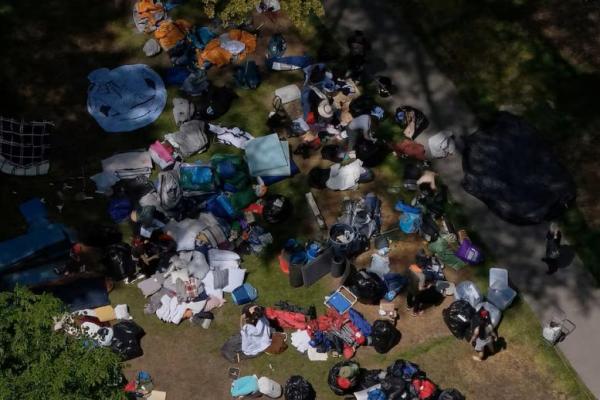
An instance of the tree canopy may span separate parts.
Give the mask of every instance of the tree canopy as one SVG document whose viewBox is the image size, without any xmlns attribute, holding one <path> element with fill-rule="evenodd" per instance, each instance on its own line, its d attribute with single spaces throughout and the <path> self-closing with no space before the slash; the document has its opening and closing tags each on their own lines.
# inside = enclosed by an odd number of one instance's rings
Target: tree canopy
<svg viewBox="0 0 600 400">
<path fill-rule="evenodd" d="M 260 0 L 201 0 L 203 4 L 204 12 L 211 18 L 217 17 L 225 23 L 230 22 L 239 22 L 244 20 L 256 7 L 260 2 Z M 296 26 L 303 26 L 311 15 L 322 16 L 324 12 L 322 0 L 280 0 L 281 9 Z"/>
<path fill-rule="evenodd" d="M 122 398 L 122 393 L 118 385 L 121 375 L 120 360 L 110 349 L 97 347 L 91 344 L 83 338 L 70 336 L 62 332 L 55 332 L 53 318 L 63 315 L 63 306 L 59 300 L 49 295 L 36 295 L 24 288 L 18 288 L 11 292 L 0 292 L 0 399 L 39 400 L 74 400 L 117 399 Z"/>
</svg>

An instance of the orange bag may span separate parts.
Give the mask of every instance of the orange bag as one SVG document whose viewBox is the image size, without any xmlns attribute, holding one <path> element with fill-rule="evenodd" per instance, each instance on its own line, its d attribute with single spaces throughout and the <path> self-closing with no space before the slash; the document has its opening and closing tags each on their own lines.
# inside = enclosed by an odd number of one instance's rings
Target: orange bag
<svg viewBox="0 0 600 400">
<path fill-rule="evenodd" d="M 173 21 L 171 20 L 166 20 L 161 22 L 154 33 L 155 38 L 166 52 L 167 51 L 174 47 L 180 40 L 184 39 L 191 25 L 190 23 L 184 20 Z"/>
<path fill-rule="evenodd" d="M 207 61 L 219 67 L 229 63 L 233 55 L 228 51 L 220 47 L 220 39 L 213 39 L 208 43 L 203 51 L 197 50 L 197 61 L 199 66 L 201 66 Z"/>
</svg>

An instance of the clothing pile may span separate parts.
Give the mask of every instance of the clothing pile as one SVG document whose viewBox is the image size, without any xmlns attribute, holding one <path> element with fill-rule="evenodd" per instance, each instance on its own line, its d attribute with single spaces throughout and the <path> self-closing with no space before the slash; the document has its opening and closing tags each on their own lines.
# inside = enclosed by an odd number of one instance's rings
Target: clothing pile
<svg viewBox="0 0 600 400">
<path fill-rule="evenodd" d="M 68 335 L 85 338 L 88 345 L 93 346 L 109 347 L 125 361 L 138 357 L 143 354 L 140 341 L 145 333 L 143 329 L 133 321 L 126 304 L 121 304 L 114 307 L 108 305 L 92 309 L 81 309 L 69 314 L 65 314 L 54 320 L 54 330 L 63 332 Z"/>
</svg>

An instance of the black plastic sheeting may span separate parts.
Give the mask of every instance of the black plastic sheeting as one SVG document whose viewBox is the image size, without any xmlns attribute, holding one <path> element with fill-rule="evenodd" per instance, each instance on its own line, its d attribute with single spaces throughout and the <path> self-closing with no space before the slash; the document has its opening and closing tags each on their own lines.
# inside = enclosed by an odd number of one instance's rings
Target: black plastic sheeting
<svg viewBox="0 0 600 400">
<path fill-rule="evenodd" d="M 467 192 L 480 199 L 495 213 L 503 219 L 515 224 L 523 225 L 540 223 L 560 216 L 575 199 L 576 191 L 572 178 L 541 138 L 534 128 L 521 118 L 506 112 L 500 112 L 492 124 L 483 127 L 477 132 L 465 138 L 465 149 L 463 155 L 463 168 L 464 174 L 462 185 Z"/>
</svg>

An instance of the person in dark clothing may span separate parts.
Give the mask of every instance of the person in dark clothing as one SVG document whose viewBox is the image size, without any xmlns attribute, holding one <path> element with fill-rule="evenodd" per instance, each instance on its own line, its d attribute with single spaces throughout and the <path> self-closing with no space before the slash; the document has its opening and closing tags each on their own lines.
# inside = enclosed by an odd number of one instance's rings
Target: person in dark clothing
<svg viewBox="0 0 600 400">
<path fill-rule="evenodd" d="M 550 226 L 546 236 L 546 251 L 545 256 L 542 260 L 547 264 L 548 268 L 547 274 L 551 274 L 555 273 L 558 269 L 558 263 L 560 256 L 560 249 L 562 234 L 557 224 L 553 222 Z"/>
<path fill-rule="evenodd" d="M 423 315 L 423 295 L 426 290 L 431 287 L 431 283 L 427 281 L 426 275 L 420 267 L 414 264 L 409 267 L 409 282 L 407 294 L 407 304 L 406 306 L 407 310 L 412 311 L 411 316 Z"/>
<path fill-rule="evenodd" d="M 370 44 L 362 31 L 357 30 L 347 40 L 347 44 L 349 49 L 348 62 L 348 71 L 346 75 L 356 81 L 360 81 L 364 74 L 366 59 L 366 57 L 370 49 Z"/>
<path fill-rule="evenodd" d="M 494 353 L 495 349 L 495 343 L 498 338 L 492 323 L 491 322 L 489 312 L 483 307 L 479 312 L 479 323 L 473 331 L 473 334 L 470 341 L 474 348 L 477 354 L 472 357 L 476 361 L 483 361 L 485 358 L 487 349 L 490 355 Z"/>
<path fill-rule="evenodd" d="M 172 256 L 176 254 L 176 244 L 170 236 L 164 234 L 159 231 L 154 231 L 150 239 L 139 236 L 135 237 L 132 241 L 132 258 L 143 275 L 147 277 L 151 276 L 157 271 L 166 270 L 169 265 L 169 261 Z"/>
</svg>

